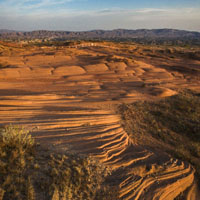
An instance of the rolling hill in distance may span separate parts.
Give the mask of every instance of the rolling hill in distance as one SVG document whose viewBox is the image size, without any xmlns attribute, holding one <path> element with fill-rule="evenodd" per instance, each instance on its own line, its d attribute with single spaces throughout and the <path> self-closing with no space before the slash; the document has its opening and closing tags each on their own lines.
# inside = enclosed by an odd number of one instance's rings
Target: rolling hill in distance
<svg viewBox="0 0 200 200">
<path fill-rule="evenodd" d="M 200 32 L 187 31 L 183 30 L 171 29 L 143 29 L 131 30 L 125 29 L 105 30 L 101 30 L 81 31 L 77 32 L 73 31 L 57 31 L 39 30 L 27 32 L 21 31 L 17 31 L 0 29 L 0 39 L 55 39 L 136 39 L 140 38 L 159 39 L 177 39 L 175 38 L 184 39 L 191 39 L 200 40 Z"/>
</svg>

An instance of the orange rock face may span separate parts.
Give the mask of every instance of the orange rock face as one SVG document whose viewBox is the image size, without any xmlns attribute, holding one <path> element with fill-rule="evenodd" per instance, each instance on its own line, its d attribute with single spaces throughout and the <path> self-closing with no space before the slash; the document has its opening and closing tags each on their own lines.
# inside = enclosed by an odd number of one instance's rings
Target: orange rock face
<svg viewBox="0 0 200 200">
<path fill-rule="evenodd" d="M 0 117 L 2 126 L 11 123 L 23 125 L 29 129 L 37 127 L 32 135 L 43 145 L 54 145 L 59 151 L 71 151 L 96 157 L 102 162 L 112 168 L 114 172 L 112 178 L 120 188 L 120 194 L 119 199 L 128 200 L 172 200 L 188 188 L 187 199 L 196 200 L 194 178 L 195 171 L 192 166 L 184 162 L 174 159 L 163 153 L 151 151 L 134 143 L 129 137 L 121 125 L 120 118 L 114 111 L 117 104 L 149 99 L 154 100 L 176 94 L 176 90 L 183 88 L 189 88 L 200 92 L 200 78 L 194 74 L 175 69 L 175 63 L 178 67 L 180 62 L 183 66 L 183 61 L 163 58 L 152 58 L 151 60 L 134 50 L 135 46 L 127 46 L 127 53 L 120 49 L 121 45 L 113 44 L 113 48 L 95 45 L 88 47 L 53 49 L 42 50 L 38 48 L 21 47 L 20 52 L 13 50 L 11 56 L 5 54 L 0 56 L 0 63 L 7 63 L 6 67 L 0 67 Z M 198 64 L 189 61 L 185 63 L 185 67 L 192 65 L 198 69 Z M 51 51 L 54 55 L 50 57 L 46 51 Z M 112 54 L 116 55 L 112 60 Z"/>
</svg>

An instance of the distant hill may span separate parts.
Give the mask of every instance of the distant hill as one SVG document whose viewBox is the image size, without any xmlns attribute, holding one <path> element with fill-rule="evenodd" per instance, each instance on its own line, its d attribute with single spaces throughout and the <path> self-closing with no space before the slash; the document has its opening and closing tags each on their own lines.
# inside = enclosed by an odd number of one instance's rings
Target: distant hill
<svg viewBox="0 0 200 200">
<path fill-rule="evenodd" d="M 27 32 L 16 31 L 4 30 L 0 30 L 0 39 L 9 39 L 13 40 L 20 39 L 109 39 L 113 40 L 126 39 L 142 39 L 142 38 L 154 40 L 153 39 L 191 39 L 200 41 L 200 32 L 195 32 L 182 30 L 170 29 L 151 29 L 153 30 L 145 29 L 130 30 L 124 29 L 116 29 L 114 30 L 101 30 L 83 31 L 79 32 L 65 31 L 52 31 L 42 30 Z"/>
<path fill-rule="evenodd" d="M 4 34 L 14 32 L 15 32 L 17 31 L 5 29 L 0 29 L 0 34 Z"/>
</svg>

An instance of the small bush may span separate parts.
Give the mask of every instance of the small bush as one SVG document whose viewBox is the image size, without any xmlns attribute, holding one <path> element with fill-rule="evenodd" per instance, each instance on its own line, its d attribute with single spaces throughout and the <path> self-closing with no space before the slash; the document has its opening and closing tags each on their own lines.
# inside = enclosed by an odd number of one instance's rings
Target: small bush
<svg viewBox="0 0 200 200">
<path fill-rule="evenodd" d="M 34 153 L 34 141 L 28 133 L 23 128 L 11 126 L 9 126 L 1 130 L 0 135 L 0 187 L 5 190 L 5 199 L 23 199 L 24 188 L 26 187 L 26 176 L 31 165 L 34 159 L 33 157 Z"/>
<path fill-rule="evenodd" d="M 94 199 L 97 192 L 101 189 L 104 179 L 108 174 L 108 173 L 105 167 L 101 165 L 96 163 L 93 159 L 85 157 L 81 157 L 76 155 L 70 155 L 52 154 L 43 159 L 48 160 L 47 164 L 46 162 L 41 162 L 40 168 L 41 168 L 40 172 L 44 176 L 38 176 L 36 183 L 38 187 L 47 192 L 44 194 L 46 199 L 52 199 L 56 198 L 72 200 L 90 199 Z"/>
</svg>

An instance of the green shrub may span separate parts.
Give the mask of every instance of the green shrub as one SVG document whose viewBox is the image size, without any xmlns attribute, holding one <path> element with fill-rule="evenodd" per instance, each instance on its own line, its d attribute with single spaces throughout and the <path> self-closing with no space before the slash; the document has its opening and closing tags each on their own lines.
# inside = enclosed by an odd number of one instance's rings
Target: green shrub
<svg viewBox="0 0 200 200">
<path fill-rule="evenodd" d="M 30 166 L 34 159 L 33 157 L 34 153 L 34 141 L 28 133 L 23 128 L 11 126 L 9 126 L 1 130 L 0 135 L 0 187 L 5 190 L 5 199 L 23 199 L 24 188 L 26 187 L 26 175 Z"/>
<path fill-rule="evenodd" d="M 105 177 L 109 174 L 109 171 L 102 165 L 90 158 L 81 156 L 73 155 L 50 154 L 46 157 L 40 157 L 41 161 L 40 168 L 41 168 L 40 172 L 44 176 L 38 176 L 36 183 L 38 187 L 47 192 L 44 194 L 46 199 L 54 199 L 54 198 L 71 200 L 78 200 L 87 199 L 89 200 L 96 199 L 95 197 L 99 192 L 102 188 Z M 49 160 L 45 164 L 44 160 Z"/>
</svg>

